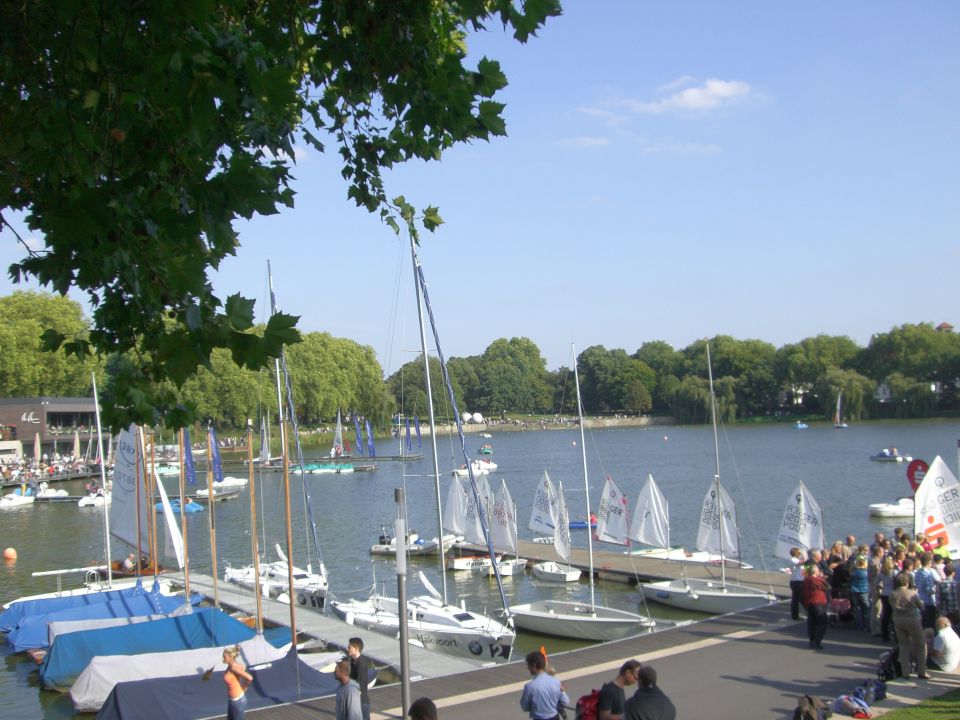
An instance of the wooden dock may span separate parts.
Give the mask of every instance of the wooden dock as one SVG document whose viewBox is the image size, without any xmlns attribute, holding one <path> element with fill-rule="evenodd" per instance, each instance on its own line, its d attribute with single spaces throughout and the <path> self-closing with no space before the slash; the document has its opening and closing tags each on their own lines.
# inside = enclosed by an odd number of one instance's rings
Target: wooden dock
<svg viewBox="0 0 960 720">
<path fill-rule="evenodd" d="M 684 575 L 691 578 L 720 581 L 722 574 L 719 564 L 684 563 L 615 552 L 594 548 L 594 574 L 597 579 L 635 584 L 645 582 L 676 579 Z M 790 594 L 789 577 L 787 573 L 727 567 L 726 572 L 727 581 L 771 591 L 779 596 L 788 598 Z M 558 559 L 552 545 L 521 540 L 518 544 L 521 557 L 534 561 Z M 587 548 L 572 547 L 571 551 L 570 564 L 581 569 L 586 573 L 590 568 Z M 486 549 L 465 543 L 455 545 L 455 551 L 464 554 L 486 554 Z"/>
</svg>

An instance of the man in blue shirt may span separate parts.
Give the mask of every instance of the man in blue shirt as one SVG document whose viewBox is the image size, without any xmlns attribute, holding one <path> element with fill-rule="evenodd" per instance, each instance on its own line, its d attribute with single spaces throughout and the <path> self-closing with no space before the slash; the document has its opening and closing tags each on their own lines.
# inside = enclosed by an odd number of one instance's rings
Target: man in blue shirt
<svg viewBox="0 0 960 720">
<path fill-rule="evenodd" d="M 921 558 L 922 567 L 914 573 L 914 580 L 918 595 L 924 606 L 921 617 L 923 628 L 933 628 L 937 616 L 936 595 L 936 587 L 940 579 L 932 568 L 933 553 L 925 552 Z"/>
<path fill-rule="evenodd" d="M 558 679 L 546 672 L 546 659 L 540 651 L 533 651 L 526 656 L 527 667 L 533 679 L 524 686 L 520 702 L 521 709 L 529 714 L 531 720 L 557 720 L 560 705 L 569 705 L 569 699 Z"/>
</svg>

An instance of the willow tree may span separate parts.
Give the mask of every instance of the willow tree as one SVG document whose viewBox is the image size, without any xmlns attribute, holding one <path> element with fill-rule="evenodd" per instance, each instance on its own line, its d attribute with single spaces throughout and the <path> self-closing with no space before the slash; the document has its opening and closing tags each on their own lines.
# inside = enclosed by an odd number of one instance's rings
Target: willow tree
<svg viewBox="0 0 960 720">
<path fill-rule="evenodd" d="M 91 3 L 25 1 L 0 3 L 0 223 L 23 242 L 25 257 L 8 270 L 15 280 L 30 275 L 61 295 L 74 288 L 85 294 L 93 311 L 90 335 L 68 335 L 50 327 L 44 336 L 45 346 L 78 356 L 124 354 L 130 357 L 105 415 L 114 427 L 131 420 L 178 426 L 192 419 L 166 380 L 179 386 L 200 367 L 209 367 L 212 350 L 224 347 L 242 367 L 260 368 L 298 337 L 293 316 L 274 314 L 261 335 L 247 332 L 253 326 L 253 302 L 236 294 L 224 300 L 215 294 L 207 275 L 239 247 L 234 221 L 275 212 L 294 203 L 291 169 L 295 143 L 304 141 L 320 152 L 329 141 L 340 155 L 349 198 L 396 229 L 415 220 L 429 231 L 442 222 L 436 208 L 415 209 L 401 198 L 387 199 L 381 171 L 411 159 L 435 160 L 452 145 L 505 134 L 503 105 L 492 99 L 507 83 L 497 62 L 484 58 L 467 68 L 467 34 L 497 19 L 523 43 L 559 8 L 557 0 L 436 0 L 217 0 L 137 0 Z M 32 251 L 26 241 L 27 230 L 42 236 L 45 248 Z"/>
</svg>

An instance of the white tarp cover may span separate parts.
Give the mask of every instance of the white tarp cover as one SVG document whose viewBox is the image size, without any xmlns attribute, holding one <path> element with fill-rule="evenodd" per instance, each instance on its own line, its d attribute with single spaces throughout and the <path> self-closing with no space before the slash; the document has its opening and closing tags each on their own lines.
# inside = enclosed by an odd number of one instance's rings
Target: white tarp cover
<svg viewBox="0 0 960 720">
<path fill-rule="evenodd" d="M 78 712 L 95 712 L 99 710 L 115 685 L 120 682 L 165 677 L 177 677 L 202 674 L 211 667 L 221 671 L 224 667 L 222 658 L 223 646 L 191 650 L 133 655 L 105 656 L 94 657 L 72 686 L 69 693 L 71 701 Z M 281 649 L 274 647 L 261 636 L 256 636 L 250 640 L 239 643 L 241 650 L 241 658 L 246 666 L 276 661 L 284 657 L 290 649 L 288 645 Z"/>
<path fill-rule="evenodd" d="M 597 514 L 597 520 L 596 531 L 594 536 L 596 540 L 621 545 L 629 545 L 629 520 L 627 514 L 627 499 L 616 484 L 612 477 L 607 476 L 604 486 Z"/>
<path fill-rule="evenodd" d="M 791 548 L 797 547 L 805 552 L 813 548 L 825 548 L 825 541 L 821 508 L 813 496 L 801 481 L 787 500 L 776 544 L 775 556 L 789 560 Z"/>
<path fill-rule="evenodd" d="M 669 507 L 668 502 L 658 487 L 651 473 L 639 494 L 631 528 L 631 538 L 639 542 L 659 548 L 669 548 L 670 543 L 669 528 Z"/>
<path fill-rule="evenodd" d="M 55 638 L 59 635 L 86 630 L 128 625 L 179 616 L 191 613 L 193 609 L 191 605 L 185 604 L 169 613 L 122 617 L 52 622 L 48 624 L 48 645 L 52 646 Z"/>
<path fill-rule="evenodd" d="M 496 551 L 517 555 L 517 523 L 514 504 L 512 498 L 506 485 L 505 480 L 501 479 L 502 486 L 496 493 L 491 516 L 490 529 L 491 541 Z"/>
<path fill-rule="evenodd" d="M 710 485 L 703 502 L 697 539 L 697 549 L 703 551 L 721 553 L 726 557 L 739 557 L 739 540 L 735 516 L 735 506 L 727 491 L 716 481 Z"/>
<path fill-rule="evenodd" d="M 943 460 L 938 455 L 928 469 L 914 499 L 915 507 L 914 530 L 925 534 L 928 540 L 936 546 L 939 537 L 945 537 L 949 552 L 953 555 L 960 551 L 960 483 Z"/>
</svg>

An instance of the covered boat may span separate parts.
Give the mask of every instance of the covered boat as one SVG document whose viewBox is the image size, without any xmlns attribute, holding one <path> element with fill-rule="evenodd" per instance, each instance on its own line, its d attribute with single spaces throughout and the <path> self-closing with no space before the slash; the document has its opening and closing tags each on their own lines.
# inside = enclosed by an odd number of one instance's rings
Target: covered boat
<svg viewBox="0 0 960 720">
<path fill-rule="evenodd" d="M 913 497 L 901 497 L 894 503 L 875 503 L 868 506 L 869 512 L 871 516 L 880 517 L 913 517 L 915 510 L 915 503 Z"/>
<path fill-rule="evenodd" d="M 114 687 L 97 716 L 99 720 L 184 720 L 222 716 L 226 704 L 222 671 L 217 670 L 206 682 L 202 672 L 195 672 L 188 676 L 121 682 Z M 298 658 L 292 649 L 283 659 L 249 667 L 254 680 L 245 692 L 249 710 L 302 701 L 332 695 L 337 691 L 338 683 L 332 673 L 323 673 L 311 667 Z"/>
<path fill-rule="evenodd" d="M 94 656 L 101 655 L 135 655 L 141 653 L 180 650 L 202 647 L 227 646 L 252 638 L 255 633 L 244 624 L 217 609 L 207 608 L 188 615 L 137 625 L 76 632 L 57 637 L 40 668 L 40 677 L 44 687 L 51 689 L 68 689 Z"/>
<path fill-rule="evenodd" d="M 120 589 L 106 590 L 94 587 L 91 591 L 86 588 L 79 592 L 54 596 L 45 596 L 24 598 L 11 603 L 0 616 L 0 632 L 8 633 L 19 625 L 25 618 L 35 615 L 41 615 L 60 610 L 93 605 L 145 594 L 148 592 L 139 580 L 135 584 Z M 158 585 L 154 584 L 153 590 L 159 589 Z"/>
</svg>

